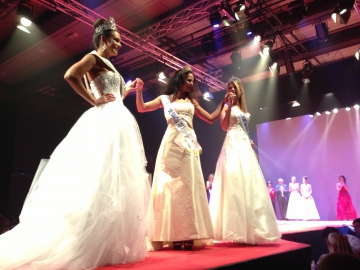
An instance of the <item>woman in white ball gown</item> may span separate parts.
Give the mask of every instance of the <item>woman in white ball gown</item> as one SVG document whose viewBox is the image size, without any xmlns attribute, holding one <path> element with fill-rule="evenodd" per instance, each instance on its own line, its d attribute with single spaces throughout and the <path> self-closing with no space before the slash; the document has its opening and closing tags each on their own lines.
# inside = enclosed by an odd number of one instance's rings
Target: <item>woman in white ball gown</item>
<svg viewBox="0 0 360 270">
<path fill-rule="evenodd" d="M 302 178 L 303 184 L 301 184 L 302 204 L 302 209 L 304 209 L 302 212 L 302 219 L 305 220 L 319 220 L 320 218 L 315 202 L 312 195 L 312 187 L 308 182 L 308 178 L 309 177 L 305 176 Z"/>
<path fill-rule="evenodd" d="M 249 137 L 248 124 L 250 115 L 247 110 L 245 100 L 244 88 L 240 80 L 233 76 L 229 81 L 227 87 L 227 92 L 231 94 L 231 98 L 223 109 L 220 116 L 221 126 L 227 133 L 222 149 L 219 156 L 214 177 L 212 193 L 209 206 L 215 235 L 215 240 L 226 241 L 233 241 L 238 243 L 251 244 L 255 244 L 263 242 L 278 242 L 281 236 L 278 227 L 275 215 L 262 172 L 255 154 L 252 148 Z"/>
<path fill-rule="evenodd" d="M 302 219 L 302 216 L 301 209 L 303 209 L 302 204 L 302 200 L 300 192 L 300 187 L 299 183 L 296 182 L 296 178 L 294 175 L 291 179 L 291 183 L 289 183 L 289 190 L 290 194 L 289 199 L 288 206 L 286 214 L 286 218 L 290 220 L 298 220 Z"/>
<path fill-rule="evenodd" d="M 20 216 L 20 224 L 10 231 L 0 236 L 0 269 L 52 270 L 59 269 L 73 270 L 86 269 L 94 269 L 102 265 L 136 262 L 144 259 L 147 254 L 146 239 L 147 230 L 146 225 L 150 194 L 150 189 L 143 146 L 137 123 L 132 115 L 123 104 L 122 99 L 130 89 L 142 88 L 143 83 L 139 78 L 129 88 L 125 88 L 122 78 L 107 58 L 116 55 L 121 47 L 119 35 L 114 19 L 107 20 L 99 19 L 94 22 L 94 42 L 96 50 L 86 56 L 67 70 L 65 77 L 75 91 L 94 106 L 84 113 L 52 154 L 45 167 L 41 166 L 36 175 Z M 83 85 L 81 78 L 84 74 L 90 83 L 92 93 Z"/>
</svg>

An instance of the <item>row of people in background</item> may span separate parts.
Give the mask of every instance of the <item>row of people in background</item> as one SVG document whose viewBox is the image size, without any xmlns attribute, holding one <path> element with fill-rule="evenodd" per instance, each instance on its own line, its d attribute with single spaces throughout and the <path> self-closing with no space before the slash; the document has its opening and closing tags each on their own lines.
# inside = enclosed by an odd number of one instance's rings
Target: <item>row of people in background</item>
<svg viewBox="0 0 360 270">
<path fill-rule="evenodd" d="M 320 219 L 316 206 L 315 202 L 312 196 L 312 188 L 308 181 L 308 177 L 306 176 L 303 177 L 303 182 L 301 186 L 296 182 L 296 178 L 294 175 L 292 178 L 292 182 L 287 186 L 282 178 L 278 179 L 278 183 L 274 189 L 271 182 L 267 181 L 268 192 L 272 202 L 275 213 L 275 198 L 278 203 L 279 207 L 280 215 L 280 220 L 315 220 Z M 301 209 L 306 209 L 306 211 L 302 211 Z"/>
<path fill-rule="evenodd" d="M 268 191 L 275 213 L 275 198 L 279 204 L 280 216 L 281 220 L 289 219 L 290 220 L 313 220 L 320 219 L 315 202 L 312 196 L 312 186 L 309 184 L 306 176 L 303 177 L 301 186 L 296 181 L 296 177 L 293 176 L 288 187 L 281 178 L 278 181 L 279 183 L 274 190 L 270 181 L 267 181 Z M 348 191 L 350 190 L 347 185 L 345 176 L 339 176 L 339 182 L 336 184 L 336 188 L 339 193 L 336 207 L 338 220 L 352 220 L 356 218 L 357 214 Z M 306 209 L 304 211 L 300 209 Z"/>
</svg>

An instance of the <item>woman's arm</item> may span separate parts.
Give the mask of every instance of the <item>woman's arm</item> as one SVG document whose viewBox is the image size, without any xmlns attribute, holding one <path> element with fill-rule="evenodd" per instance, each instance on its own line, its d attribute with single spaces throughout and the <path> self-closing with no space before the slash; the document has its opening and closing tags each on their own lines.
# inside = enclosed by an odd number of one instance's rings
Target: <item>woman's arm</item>
<svg viewBox="0 0 360 270">
<path fill-rule="evenodd" d="M 157 109 L 162 107 L 161 97 L 159 96 L 153 100 L 145 103 L 144 102 L 142 94 L 142 86 L 140 91 L 140 85 L 136 90 L 136 104 L 138 112 L 142 113 L 145 112 L 153 111 Z"/>
<path fill-rule="evenodd" d="M 193 102 L 195 109 L 195 114 L 201 119 L 211 124 L 213 124 L 215 121 L 219 116 L 226 101 L 227 97 L 228 94 L 226 94 L 222 102 L 220 103 L 212 114 L 210 114 L 200 106 L 198 102 L 195 100 L 193 100 Z"/>
<path fill-rule="evenodd" d="M 337 191 L 340 192 L 340 190 L 341 190 L 343 186 L 341 184 L 337 183 L 337 187 L 336 185 L 337 189 Z"/>
<path fill-rule="evenodd" d="M 111 101 L 115 100 L 114 94 L 109 94 L 102 96 L 98 99 L 95 99 L 91 93 L 86 89 L 82 82 L 81 78 L 84 74 L 88 72 L 96 65 L 96 61 L 95 56 L 88 54 L 82 58 L 83 59 L 71 66 L 65 73 L 64 78 L 76 92 L 91 104 L 95 106 L 101 104 Z"/>
</svg>

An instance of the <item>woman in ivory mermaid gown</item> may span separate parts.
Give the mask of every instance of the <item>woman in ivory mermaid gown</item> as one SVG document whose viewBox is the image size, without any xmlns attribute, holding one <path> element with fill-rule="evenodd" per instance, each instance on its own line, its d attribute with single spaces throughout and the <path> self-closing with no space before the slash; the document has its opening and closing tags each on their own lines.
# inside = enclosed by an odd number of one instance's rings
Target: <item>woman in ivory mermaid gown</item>
<svg viewBox="0 0 360 270">
<path fill-rule="evenodd" d="M 95 30 L 94 41 L 97 50 L 87 55 L 67 71 L 65 77 L 76 91 L 94 106 L 84 113 L 52 154 L 46 166 L 40 166 L 36 175 L 20 216 L 20 224 L 10 231 L 0 236 L 0 269 L 53 270 L 61 269 L 67 270 L 94 269 L 102 265 L 116 264 L 143 260 L 147 254 L 145 237 L 147 233 L 146 223 L 150 196 L 150 187 L 148 183 L 148 175 L 145 169 L 146 163 L 143 146 L 137 123 L 132 115 L 123 104 L 122 99 L 129 89 L 125 89 L 123 80 L 107 58 L 116 55 L 120 44 L 120 37 L 112 18 L 108 21 L 101 19 L 94 23 Z M 80 81 L 83 74 L 87 74 L 93 96 L 88 92 Z M 142 88 L 138 81 L 130 86 Z"/>
<path fill-rule="evenodd" d="M 195 77 L 189 66 L 176 72 L 169 82 L 168 87 L 164 94 L 151 101 L 144 103 L 141 91 L 137 91 L 136 104 L 139 112 L 147 112 L 160 108 L 164 108 L 165 116 L 168 125 L 160 146 L 157 157 L 153 181 L 151 200 L 154 210 L 154 227 L 153 244 L 155 249 L 160 248 L 167 242 L 172 242 L 175 249 L 181 249 L 183 244 L 185 249 L 191 249 L 196 239 L 195 245 L 202 244 L 213 237 L 213 233 L 202 171 L 200 161 L 201 147 L 197 142 L 192 123 L 194 113 L 203 120 L 212 123 L 216 120 L 220 113 L 225 99 L 212 114 L 206 112 L 193 97 L 195 81 Z"/>
<path fill-rule="evenodd" d="M 224 241 L 233 241 L 238 243 L 251 244 L 255 244 L 263 242 L 278 242 L 281 236 L 278 227 L 275 215 L 262 172 L 255 154 L 251 146 L 251 141 L 249 137 L 248 125 L 250 114 L 247 112 L 244 93 L 244 89 L 240 79 L 233 77 L 228 81 L 227 91 L 230 95 L 228 105 L 224 107 L 220 117 L 221 125 L 227 132 L 218 160 L 214 177 L 213 186 L 209 207 L 215 235 L 215 240 Z"/>
</svg>

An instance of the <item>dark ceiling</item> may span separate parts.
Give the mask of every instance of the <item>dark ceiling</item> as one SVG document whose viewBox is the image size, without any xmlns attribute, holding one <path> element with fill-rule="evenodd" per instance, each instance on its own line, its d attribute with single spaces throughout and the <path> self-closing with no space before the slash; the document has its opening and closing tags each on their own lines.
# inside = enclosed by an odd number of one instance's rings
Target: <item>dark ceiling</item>
<svg viewBox="0 0 360 270">
<path fill-rule="evenodd" d="M 268 64 L 259 55 L 260 46 L 269 40 L 274 41 L 273 52 L 278 58 L 280 66 L 280 77 L 289 76 L 285 64 L 284 51 L 290 52 L 295 75 L 301 73 L 305 60 L 309 60 L 318 71 L 328 65 L 353 58 L 356 50 L 360 47 L 360 1 L 311 0 L 303 1 L 249 0 L 244 2 L 250 13 L 228 26 L 221 25 L 216 31 L 210 24 L 209 17 L 212 12 L 221 11 L 223 1 L 232 8 L 241 1 L 157 0 L 111 0 L 107 1 L 35 0 L 25 1 L 25 4 L 33 7 L 33 24 L 30 28 L 31 34 L 23 32 L 16 28 L 18 17 L 16 13 L 18 7 L 24 1 L 1 1 L 0 11 L 0 101 L 16 104 L 21 112 L 36 115 L 49 115 L 68 120 L 76 119 L 88 106 L 63 80 L 63 75 L 68 67 L 92 49 L 91 43 L 93 31 L 89 24 L 97 15 L 115 18 L 120 30 L 124 44 L 117 58 L 111 60 L 126 79 L 135 75 L 145 80 L 146 89 L 158 93 L 165 87 L 154 78 L 154 71 L 162 59 L 174 59 L 175 64 L 180 65 L 187 63 L 200 72 L 199 78 L 211 86 L 211 82 L 216 82 L 220 87 L 209 87 L 212 92 L 222 89 L 229 77 L 234 75 L 240 77 L 245 85 L 250 85 L 256 82 L 267 80 L 273 76 L 268 68 Z M 338 5 L 348 5 L 350 9 L 350 16 L 346 24 L 334 23 L 330 16 Z M 214 53 L 204 53 L 204 39 L 214 39 L 217 49 Z M 246 33 L 249 28 L 262 33 L 262 41 L 256 44 Z M 234 52 L 242 53 L 241 68 L 237 68 L 232 62 L 230 56 Z M 316 28 L 328 30 L 327 41 L 321 41 L 316 33 Z M 167 70 L 171 74 L 174 68 L 164 60 Z M 325 25 L 327 29 L 322 28 L 321 23 Z M 280 102 L 288 103 L 288 99 Z"/>
</svg>

